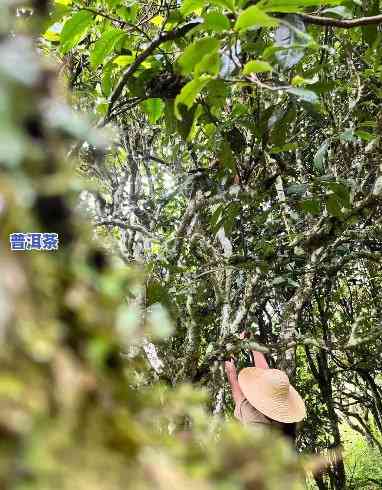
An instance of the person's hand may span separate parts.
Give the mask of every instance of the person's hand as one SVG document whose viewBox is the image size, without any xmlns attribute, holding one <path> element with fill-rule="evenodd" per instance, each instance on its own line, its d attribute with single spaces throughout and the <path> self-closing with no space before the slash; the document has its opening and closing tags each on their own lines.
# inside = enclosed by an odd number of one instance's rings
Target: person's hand
<svg viewBox="0 0 382 490">
<path fill-rule="evenodd" d="M 251 335 L 250 332 L 246 331 L 244 331 L 239 334 L 239 339 L 244 340 L 250 338 Z"/>
<path fill-rule="evenodd" d="M 232 377 L 236 378 L 237 377 L 237 373 L 235 363 L 233 359 L 228 360 L 230 361 L 225 361 L 225 371 L 227 375 L 228 378 L 232 378 Z"/>
</svg>

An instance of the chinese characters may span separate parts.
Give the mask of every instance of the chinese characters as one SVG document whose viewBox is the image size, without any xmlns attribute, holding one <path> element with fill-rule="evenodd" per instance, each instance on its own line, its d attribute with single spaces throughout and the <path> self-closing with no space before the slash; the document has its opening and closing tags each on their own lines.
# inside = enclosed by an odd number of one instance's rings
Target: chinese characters
<svg viewBox="0 0 382 490">
<path fill-rule="evenodd" d="M 59 241 L 57 233 L 42 233 L 33 232 L 29 233 L 14 233 L 10 234 L 10 240 L 11 250 L 15 251 L 36 250 L 50 251 L 58 249 Z"/>
</svg>

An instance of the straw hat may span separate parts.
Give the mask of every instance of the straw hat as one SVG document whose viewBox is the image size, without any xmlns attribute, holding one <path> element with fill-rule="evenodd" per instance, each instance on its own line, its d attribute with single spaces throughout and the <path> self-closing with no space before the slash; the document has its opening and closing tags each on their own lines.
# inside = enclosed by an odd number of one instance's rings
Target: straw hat
<svg viewBox="0 0 382 490">
<path fill-rule="evenodd" d="M 290 423 L 301 421 L 306 416 L 306 411 L 304 401 L 295 389 L 290 383 L 288 377 L 285 372 L 275 369 L 265 369 L 253 367 L 249 367 L 241 370 L 238 376 L 239 385 L 244 395 L 251 405 L 269 418 L 279 422 Z"/>
</svg>

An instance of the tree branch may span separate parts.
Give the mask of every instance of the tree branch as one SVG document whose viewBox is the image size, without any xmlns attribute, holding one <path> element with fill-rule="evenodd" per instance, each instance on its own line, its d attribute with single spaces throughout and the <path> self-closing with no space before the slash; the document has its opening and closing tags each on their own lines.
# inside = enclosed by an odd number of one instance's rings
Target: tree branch
<svg viewBox="0 0 382 490">
<path fill-rule="evenodd" d="M 107 114 L 104 121 L 104 125 L 111 120 L 112 111 L 116 102 L 121 94 L 124 87 L 133 74 L 134 74 L 143 62 L 163 43 L 177 39 L 184 36 L 192 29 L 201 23 L 198 21 L 194 21 L 168 32 L 160 33 L 142 53 L 138 55 L 134 62 L 124 71 L 120 80 L 117 84 L 112 94 L 111 95 Z"/>
<path fill-rule="evenodd" d="M 382 23 L 382 15 L 371 16 L 353 19 L 337 19 L 329 17 L 324 17 L 307 14 L 299 14 L 305 23 L 324 26 L 329 26 L 343 28 L 352 28 L 362 26 L 380 24 Z"/>
<path fill-rule="evenodd" d="M 114 218 L 106 218 L 108 219 L 103 219 L 95 223 L 96 226 L 114 226 L 119 227 L 123 229 L 128 229 L 142 234 L 143 235 L 147 236 L 153 240 L 161 241 L 161 238 L 153 234 L 148 230 L 146 230 L 143 226 L 130 224 L 127 222 L 120 219 Z"/>
</svg>

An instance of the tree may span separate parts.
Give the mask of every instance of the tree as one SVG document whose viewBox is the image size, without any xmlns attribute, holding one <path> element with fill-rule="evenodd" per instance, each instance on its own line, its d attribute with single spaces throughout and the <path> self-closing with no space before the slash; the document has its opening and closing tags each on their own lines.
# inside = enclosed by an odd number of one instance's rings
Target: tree
<svg viewBox="0 0 382 490">
<path fill-rule="evenodd" d="M 278 471 L 289 474 L 284 488 L 299 488 L 302 465 L 285 442 L 276 436 L 271 448 L 261 433 L 253 434 L 234 423 L 227 424 L 208 415 L 203 408 L 205 393 L 186 384 L 170 389 L 163 384 L 145 385 L 146 369 L 142 358 L 127 362 L 120 353 L 129 347 L 137 333 L 128 328 L 135 310 L 124 300 L 133 294 L 140 279 L 132 268 L 111 257 L 92 239 L 91 230 L 75 210 L 80 181 L 73 171 L 74 161 L 66 158 L 67 143 L 79 135 L 91 144 L 100 161 L 109 144 L 107 135 L 93 130 L 64 103 L 56 72 L 35 48 L 33 40 L 40 31 L 47 5 L 41 2 L 31 8 L 18 8 L 11 2 L 0 6 L 2 23 L 0 40 L 1 70 L 0 92 L 2 99 L 1 121 L 0 192 L 2 236 L 0 242 L 1 258 L 0 294 L 2 314 L 0 318 L 1 347 L 0 352 L 0 487 L 6 489 L 125 489 L 192 488 L 196 485 L 203 489 L 280 488 Z M 10 250 L 10 233 L 13 245 L 31 239 L 29 233 L 58 232 L 59 247 L 40 251 L 18 246 Z M 146 323 L 145 332 L 153 337 L 162 331 Z"/>
<path fill-rule="evenodd" d="M 89 143 L 81 146 L 82 172 L 99 186 L 89 210 L 100 234 L 115 239 L 124 261 L 142 263 L 148 272 L 145 286 L 134 299 L 134 305 L 146 315 L 159 304 L 166 306 L 176 328 L 169 340 L 147 346 L 160 363 L 152 375 L 173 384 L 186 380 L 209 387 L 215 413 L 224 408 L 224 385 L 219 362 L 245 346 L 234 335 L 246 326 L 260 335 L 262 350 L 276 355 L 278 364 L 299 384 L 298 365 L 308 368 L 317 391 L 313 400 L 322 403 L 320 410 L 313 409 L 323 430 L 309 434 L 318 447 L 341 444 L 340 416 L 374 439 L 365 417 L 370 412 L 380 431 L 381 391 L 376 379 L 380 371 L 380 246 L 381 136 L 379 57 L 379 1 L 366 3 L 262 0 L 254 2 L 184 1 L 181 5 L 165 2 L 158 5 L 137 2 L 127 7 L 119 1 L 59 4 L 52 20 L 59 23 L 46 31 L 44 45 L 64 60 L 78 108 L 92 111 L 97 126 L 114 125 L 118 132 L 103 161 Z M 346 482 L 341 463 L 331 474 L 332 488 L 345 488 Z"/>
</svg>

